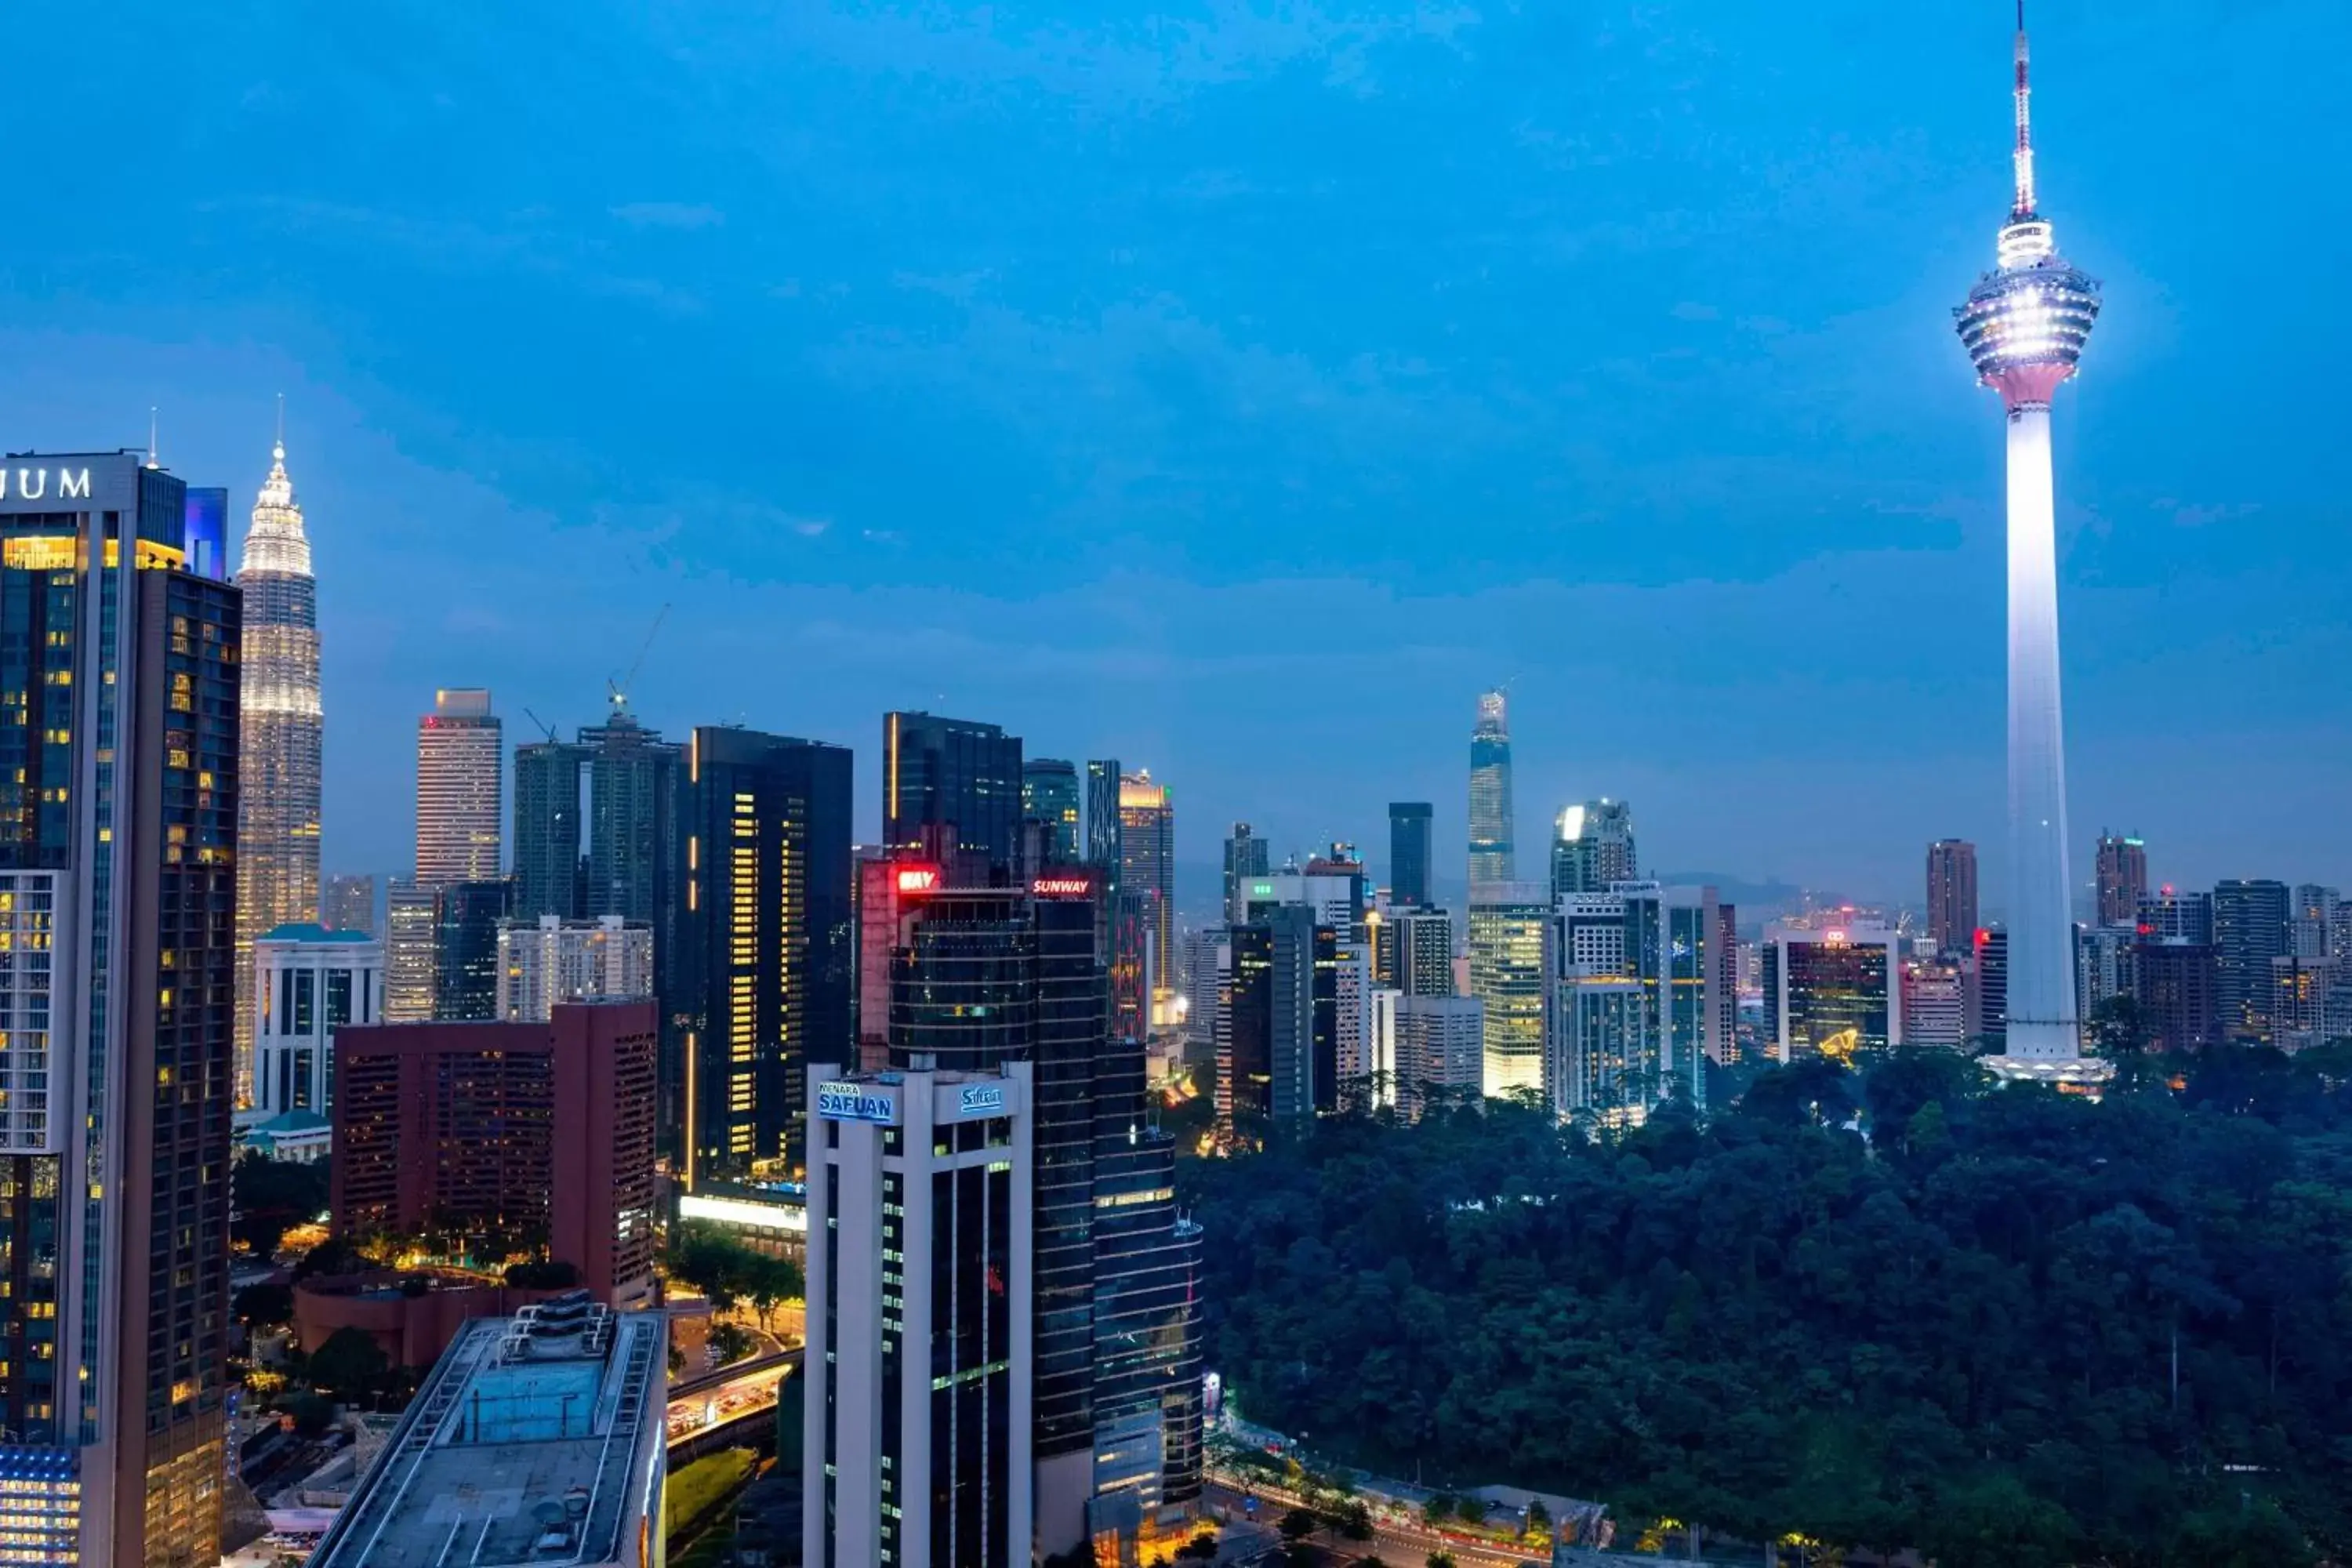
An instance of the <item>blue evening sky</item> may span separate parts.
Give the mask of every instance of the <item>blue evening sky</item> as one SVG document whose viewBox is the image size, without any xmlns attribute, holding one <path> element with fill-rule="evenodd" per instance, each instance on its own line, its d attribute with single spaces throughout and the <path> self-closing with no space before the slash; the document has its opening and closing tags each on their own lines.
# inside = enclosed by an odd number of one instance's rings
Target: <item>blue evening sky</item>
<svg viewBox="0 0 2352 1568">
<path fill-rule="evenodd" d="M 1988 257 L 2008 199 L 2007 1 L 1208 0 L 1165 7 L 719 0 L 318 5 L 257 0 L 91 8 L 41 0 L 12 10 L 0 124 L 8 192 L 0 255 L 0 446 L 136 445 L 159 404 L 166 463 L 251 505 L 282 389 L 292 468 L 315 544 L 327 660 L 329 868 L 406 868 L 414 721 L 436 684 L 488 684 L 509 726 L 590 721 L 664 601 L 675 606 L 636 685 L 649 722 L 740 721 L 857 745 L 863 834 L 873 830 L 880 710 L 897 704 L 1003 721 L 1037 753 L 1148 763 L 1177 790 L 1183 860 L 1202 862 L 1237 816 L 1288 847 L 1339 835 L 1385 858 L 1383 802 L 1434 800 L 1444 867 L 1459 875 L 1474 694 L 1511 679 L 1523 847 L 1566 798 L 1632 797 L 1648 863 L 1914 900 L 1927 839 L 1978 837 L 1996 903 L 2003 809 L 2001 442 L 1996 401 L 1971 386 L 1948 314 Z M 2144 830 L 2158 877 L 2352 879 L 2343 807 L 2352 771 L 2352 460 L 2344 429 L 2352 123 L 2337 109 L 2352 22 L 2341 0 L 2038 2 L 2034 19 L 2044 205 L 2068 253 L 2106 281 L 2106 314 L 2056 425 L 2076 871 L 2102 823 Z"/>
</svg>

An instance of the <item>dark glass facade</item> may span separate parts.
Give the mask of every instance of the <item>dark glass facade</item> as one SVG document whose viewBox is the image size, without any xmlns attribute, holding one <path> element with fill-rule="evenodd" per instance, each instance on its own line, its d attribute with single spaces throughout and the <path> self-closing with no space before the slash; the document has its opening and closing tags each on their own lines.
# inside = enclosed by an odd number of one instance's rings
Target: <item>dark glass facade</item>
<svg viewBox="0 0 2352 1568">
<path fill-rule="evenodd" d="M 2217 883 L 2211 900 L 2213 940 L 2219 968 L 2218 1007 L 2224 1037 L 2268 1043 L 2272 1033 L 2270 1012 L 2272 960 L 2291 953 L 2291 899 L 2287 886 L 2276 880 L 2234 879 Z"/>
<path fill-rule="evenodd" d="M 1024 778 L 1021 741 L 993 724 L 947 719 L 919 711 L 892 711 L 884 717 L 883 815 L 886 845 L 898 854 L 922 853 L 925 827 L 953 826 L 961 863 L 952 868 L 952 879 L 967 885 L 1004 884 L 1019 878 Z"/>
<path fill-rule="evenodd" d="M 1045 854 L 1035 864 L 1074 865 L 1081 862 L 1082 797 L 1076 767 L 1066 759 L 1034 759 L 1023 764 L 1023 808 L 1025 820 L 1046 828 Z"/>
<path fill-rule="evenodd" d="M 1392 903 L 1427 906 L 1432 902 L 1431 870 L 1434 816 L 1432 804 L 1424 802 L 1393 802 L 1389 805 L 1390 839 L 1390 889 Z"/>
<path fill-rule="evenodd" d="M 552 739 L 517 746 L 514 755 L 513 911 L 517 919 L 531 922 L 547 914 L 568 920 L 580 918 L 584 909 L 584 867 L 582 856 L 582 795 L 585 753 L 581 747 Z"/>
<path fill-rule="evenodd" d="M 805 1072 L 811 1060 L 855 1060 L 852 1009 L 856 951 L 851 888 L 852 754 L 847 748 L 739 729 L 712 727 L 695 730 L 688 750 L 678 817 L 686 845 L 685 902 L 676 912 L 676 962 L 664 964 L 656 941 L 666 1019 L 663 1125 L 674 1163 L 689 1190 L 698 1178 L 789 1173 L 804 1166 Z"/>
<path fill-rule="evenodd" d="M 499 925 L 512 911 L 513 885 L 509 879 L 459 882 L 435 890 L 435 1018 L 439 1021 L 488 1021 L 498 1018 L 499 973 L 498 938 Z"/>
</svg>

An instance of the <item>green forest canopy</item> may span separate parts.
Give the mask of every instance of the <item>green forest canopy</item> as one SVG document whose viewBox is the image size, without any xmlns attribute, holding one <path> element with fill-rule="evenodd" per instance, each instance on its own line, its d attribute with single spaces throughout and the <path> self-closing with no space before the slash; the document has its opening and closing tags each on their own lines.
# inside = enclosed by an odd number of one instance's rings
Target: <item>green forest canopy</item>
<svg viewBox="0 0 2352 1568">
<path fill-rule="evenodd" d="M 1677 1517 L 1753 1542 L 1797 1532 L 1836 1545 L 1918 1549 L 1947 1564 L 2294 1563 L 2343 1555 L 2352 1539 L 2352 1094 L 2333 1047 L 2299 1058 L 2232 1050 L 2188 1065 L 2179 1093 L 2152 1071 L 2098 1105 L 2032 1087 L 1988 1091 L 1972 1063 L 1948 1052 L 1901 1051 L 1851 1071 L 1822 1061 L 1764 1072 L 1734 1108 L 1701 1120 L 1672 1106 L 1638 1131 L 1598 1142 L 1518 1105 L 1448 1109 L 1416 1125 L 1347 1114 L 1243 1159 L 1185 1161 L 1181 1177 L 1207 1234 L 1209 1355 L 1254 1421 L 1297 1432 L 1357 1464 L 1456 1485 L 1500 1481 L 1604 1500 L 1633 1520 Z"/>
</svg>

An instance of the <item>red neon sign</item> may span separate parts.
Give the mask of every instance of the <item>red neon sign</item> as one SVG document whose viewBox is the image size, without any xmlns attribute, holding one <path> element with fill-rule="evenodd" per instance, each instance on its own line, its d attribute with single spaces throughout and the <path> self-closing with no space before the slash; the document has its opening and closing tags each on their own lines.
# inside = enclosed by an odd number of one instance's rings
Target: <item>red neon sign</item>
<svg viewBox="0 0 2352 1568">
<path fill-rule="evenodd" d="M 898 891 L 903 894 L 929 892 L 937 889 L 940 873 L 938 867 L 908 867 L 898 869 L 896 882 Z"/>
<path fill-rule="evenodd" d="M 1080 897 L 1090 896 L 1095 889 L 1092 879 L 1087 876 L 1042 876 L 1033 879 L 1032 896 L 1054 898 Z"/>
</svg>

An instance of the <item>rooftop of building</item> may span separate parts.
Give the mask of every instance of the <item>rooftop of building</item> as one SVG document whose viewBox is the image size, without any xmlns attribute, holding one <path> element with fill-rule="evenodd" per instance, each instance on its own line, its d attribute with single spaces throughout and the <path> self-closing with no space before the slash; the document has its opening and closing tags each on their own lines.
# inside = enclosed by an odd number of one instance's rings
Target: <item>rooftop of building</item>
<svg viewBox="0 0 2352 1568">
<path fill-rule="evenodd" d="M 612 1562 L 623 1556 L 624 1531 L 657 1502 L 655 1463 L 663 1437 L 666 1325 L 660 1313 L 614 1314 L 588 1300 L 583 1292 L 538 1305 L 515 1317 L 470 1321 L 434 1367 L 386 1448 L 312 1560 L 313 1568 L 430 1568 L 448 1563 L 488 1568 L 554 1562 Z"/>
<path fill-rule="evenodd" d="M 289 922 L 271 929 L 257 940 L 277 942 L 367 944 L 375 942 L 377 938 L 365 931 L 332 930 L 313 922 Z"/>
</svg>

